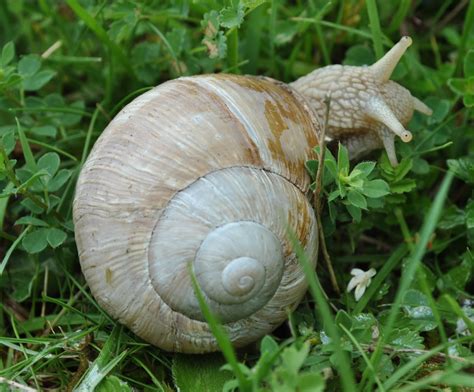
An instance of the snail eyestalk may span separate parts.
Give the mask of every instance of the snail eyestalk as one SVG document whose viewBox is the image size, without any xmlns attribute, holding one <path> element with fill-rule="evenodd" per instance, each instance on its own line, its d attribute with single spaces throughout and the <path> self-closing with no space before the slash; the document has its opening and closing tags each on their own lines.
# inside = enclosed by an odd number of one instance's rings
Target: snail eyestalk
<svg viewBox="0 0 474 392">
<path fill-rule="evenodd" d="M 408 48 L 412 43 L 412 39 L 407 36 L 403 36 L 397 44 L 392 47 L 384 56 L 370 67 L 373 73 L 375 78 L 379 80 L 380 82 L 384 82 L 389 80 L 396 66 L 399 62 L 401 58 Z"/>
<path fill-rule="evenodd" d="M 429 107 L 416 97 L 412 97 L 413 99 L 413 106 L 414 110 L 415 110 L 426 115 L 431 116 L 433 112 Z"/>
<path fill-rule="evenodd" d="M 394 133 L 400 137 L 402 141 L 407 142 L 412 141 L 412 134 L 407 130 L 404 127 L 397 118 L 390 108 L 382 99 L 377 97 L 373 97 L 373 98 L 369 100 L 365 108 L 365 113 L 373 119 L 384 124 L 387 127 Z"/>
</svg>

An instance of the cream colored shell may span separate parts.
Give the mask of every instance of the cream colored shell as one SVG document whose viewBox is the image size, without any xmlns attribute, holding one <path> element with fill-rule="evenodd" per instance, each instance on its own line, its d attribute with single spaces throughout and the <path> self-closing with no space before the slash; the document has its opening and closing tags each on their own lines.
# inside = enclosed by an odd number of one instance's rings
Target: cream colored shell
<svg viewBox="0 0 474 392">
<path fill-rule="evenodd" d="M 82 269 L 93 294 L 101 306 L 111 315 L 147 341 L 166 350 L 197 353 L 218 350 L 217 344 L 202 316 L 191 286 L 187 267 L 190 262 L 211 308 L 221 319 L 235 346 L 243 346 L 270 332 L 285 320 L 289 311 L 297 305 L 306 291 L 305 278 L 287 237 L 288 227 L 296 233 L 313 263 L 316 259 L 315 250 L 317 239 L 315 217 L 306 196 L 309 185 L 304 163 L 311 155 L 320 125 L 307 108 L 302 98 L 287 86 L 269 79 L 227 75 L 206 75 L 179 79 L 165 83 L 134 100 L 112 121 L 97 142 L 82 171 L 77 186 L 74 208 L 76 237 Z"/>
</svg>

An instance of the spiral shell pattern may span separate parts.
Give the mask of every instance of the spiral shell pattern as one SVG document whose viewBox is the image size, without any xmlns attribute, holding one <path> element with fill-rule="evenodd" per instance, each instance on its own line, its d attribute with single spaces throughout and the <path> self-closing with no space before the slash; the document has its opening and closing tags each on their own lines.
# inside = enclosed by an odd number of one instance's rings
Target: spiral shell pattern
<svg viewBox="0 0 474 392">
<path fill-rule="evenodd" d="M 224 325 L 234 345 L 243 346 L 270 332 L 285 320 L 288 312 L 298 304 L 306 290 L 306 282 L 287 235 L 289 229 L 294 232 L 314 263 L 317 238 L 314 214 L 306 197 L 309 181 L 304 165 L 317 141 L 318 123 L 299 96 L 287 86 L 269 79 L 228 75 L 206 75 L 170 81 L 135 99 L 112 121 L 97 142 L 80 175 L 74 205 L 74 222 L 81 266 L 94 296 L 106 311 L 144 339 L 166 350 L 188 352 L 216 351 L 218 347 L 202 315 L 191 285 L 189 266 L 193 269 L 208 304 Z"/>
</svg>

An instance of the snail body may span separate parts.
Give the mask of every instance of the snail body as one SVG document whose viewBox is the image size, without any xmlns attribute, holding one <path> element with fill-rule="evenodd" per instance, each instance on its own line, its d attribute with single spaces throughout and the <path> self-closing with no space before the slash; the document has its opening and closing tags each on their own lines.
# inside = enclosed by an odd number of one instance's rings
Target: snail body
<svg viewBox="0 0 474 392">
<path fill-rule="evenodd" d="M 180 78 L 165 83 L 135 99 L 113 119 L 96 143 L 83 168 L 77 185 L 73 211 L 77 244 L 82 270 L 95 298 L 106 311 L 145 340 L 165 350 L 196 353 L 218 350 L 217 343 L 202 315 L 192 288 L 189 270 L 190 264 L 211 310 L 221 319 L 234 346 L 243 346 L 270 332 L 286 319 L 288 313 L 298 305 L 306 290 L 306 282 L 287 235 L 288 229 L 295 233 L 312 263 L 316 263 L 317 229 L 314 214 L 306 196 L 310 183 L 304 164 L 312 155 L 322 128 L 320 97 L 332 93 L 331 108 L 353 110 L 355 114 L 348 122 L 338 114 L 329 122 L 328 136 L 340 138 L 347 136 L 353 152 L 359 153 L 361 139 L 386 134 L 392 125 L 403 138 L 404 129 L 397 117 L 408 123 L 414 109 L 423 105 L 399 85 L 389 88 L 378 98 L 379 91 L 348 105 L 336 86 L 341 84 L 341 77 L 349 68 L 333 66 L 315 72 L 289 85 L 268 78 L 219 74 Z M 344 90 L 360 98 L 364 91 L 349 84 Z M 381 136 L 370 148 L 391 145 Z M 401 40 L 396 54 L 399 58 L 408 45 Z M 365 113 L 357 113 L 354 104 L 368 106 Z M 350 67 L 374 72 L 373 68 Z M 403 103 L 393 97 L 403 96 Z M 373 128 L 369 118 L 376 118 Z"/>
</svg>

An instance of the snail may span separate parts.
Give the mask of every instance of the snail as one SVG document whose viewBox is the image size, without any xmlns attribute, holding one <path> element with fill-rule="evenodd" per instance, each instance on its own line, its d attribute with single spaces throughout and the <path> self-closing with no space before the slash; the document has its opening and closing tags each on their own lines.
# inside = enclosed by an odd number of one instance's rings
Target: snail
<svg viewBox="0 0 474 392">
<path fill-rule="evenodd" d="M 401 86 L 388 79 L 412 40 L 404 36 L 384 57 L 371 66 L 362 67 L 333 65 L 319 69 L 289 84 L 264 77 L 217 74 L 183 77 L 166 82 L 135 99 L 112 120 L 97 141 L 83 167 L 77 184 L 73 210 L 75 233 L 81 267 L 94 297 L 109 314 L 145 340 L 167 351 L 198 353 L 218 350 L 218 345 L 203 317 L 191 283 L 190 263 L 210 309 L 219 317 L 235 347 L 247 345 L 275 329 L 300 302 L 307 288 L 304 275 L 287 237 L 288 227 L 294 232 L 312 262 L 316 262 L 317 232 L 315 216 L 307 197 L 310 182 L 304 162 L 311 158 L 324 122 L 324 98 L 330 93 L 331 98 L 327 137 L 344 140 L 352 157 L 384 145 L 392 164 L 396 164 L 394 141 L 395 134 L 407 143 L 412 136 L 405 128 L 415 109 L 429 115 L 430 109 Z"/>
</svg>

